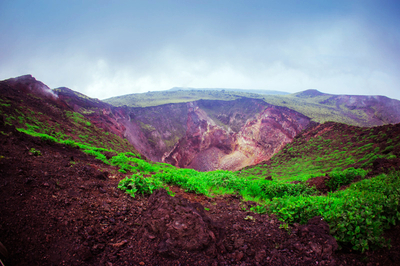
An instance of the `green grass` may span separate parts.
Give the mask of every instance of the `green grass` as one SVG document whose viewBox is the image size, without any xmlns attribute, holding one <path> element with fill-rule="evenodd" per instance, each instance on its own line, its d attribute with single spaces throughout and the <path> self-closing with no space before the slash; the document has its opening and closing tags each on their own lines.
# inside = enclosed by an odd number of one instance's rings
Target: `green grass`
<svg viewBox="0 0 400 266">
<path fill-rule="evenodd" d="M 42 156 L 42 154 L 40 150 L 36 150 L 35 148 L 31 148 L 29 151 L 32 155 L 37 156 Z"/>
<path fill-rule="evenodd" d="M 353 167 L 351 167 L 344 170 L 339 170 L 333 171 L 329 173 L 330 178 L 328 182 L 325 184 L 331 189 L 329 190 L 334 191 L 340 188 L 341 186 L 350 184 L 354 179 L 358 177 L 363 178 L 367 175 L 367 171 L 363 169 L 356 169 Z"/>
<path fill-rule="evenodd" d="M 297 181 L 305 181 L 311 178 L 331 173 L 333 171 L 340 171 L 350 167 L 361 168 L 365 168 L 370 167 L 375 160 L 379 158 L 384 158 L 388 159 L 396 157 L 392 153 L 394 147 L 389 146 L 381 151 L 378 146 L 381 144 L 386 145 L 387 140 L 385 136 L 379 135 L 374 139 L 362 138 L 358 136 L 371 130 L 368 128 L 357 128 L 359 134 L 350 131 L 357 129 L 354 127 L 350 127 L 343 132 L 340 124 L 335 124 L 336 128 L 316 137 L 304 137 L 297 138 L 287 145 L 270 159 L 268 163 L 262 163 L 256 166 L 250 166 L 240 171 L 240 176 L 258 176 L 262 178 L 266 176 L 271 176 L 276 180 L 283 180 L 288 182 Z M 357 140 L 353 143 L 352 138 Z"/>
<path fill-rule="evenodd" d="M 179 103 L 195 101 L 200 99 L 207 100 L 224 100 L 229 101 L 238 99 L 242 97 L 255 98 L 260 98 L 261 100 L 262 96 L 258 94 L 241 92 L 227 92 L 207 90 L 195 90 L 191 91 L 165 91 L 142 93 L 132 94 L 115 97 L 103 100 L 103 101 L 116 106 L 121 106 L 125 105 L 133 107 L 142 107 L 155 106 L 172 103 Z"/>
</svg>

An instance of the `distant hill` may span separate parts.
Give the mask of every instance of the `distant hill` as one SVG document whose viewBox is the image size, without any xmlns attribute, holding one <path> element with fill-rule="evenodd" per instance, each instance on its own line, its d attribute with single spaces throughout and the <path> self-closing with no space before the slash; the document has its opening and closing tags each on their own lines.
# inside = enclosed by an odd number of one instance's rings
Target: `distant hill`
<svg viewBox="0 0 400 266">
<path fill-rule="evenodd" d="M 307 90 L 302 92 L 291 94 L 261 94 L 232 89 L 221 90 L 217 89 L 213 90 L 209 89 L 200 90 L 184 88 L 174 88 L 170 90 L 154 92 L 131 94 L 106 99 L 103 101 L 114 106 L 143 107 L 156 106 L 165 104 L 190 102 L 200 100 L 217 100 L 230 101 L 245 98 L 259 99 L 271 104 L 289 108 L 310 117 L 314 121 L 320 123 L 331 121 L 359 126 L 375 126 L 400 122 L 400 101 L 383 96 L 341 95 L 326 94 L 317 90 Z"/>
<path fill-rule="evenodd" d="M 165 104 L 176 103 L 185 103 L 193 101 L 202 100 L 222 100 L 227 101 L 236 100 L 244 97 L 249 98 L 260 99 L 264 98 L 262 94 L 245 92 L 240 91 L 206 90 L 176 90 L 173 89 L 165 91 L 158 91 L 143 93 L 137 93 L 125 95 L 104 99 L 103 101 L 112 105 L 115 106 L 142 107 L 156 106 Z"/>
<path fill-rule="evenodd" d="M 220 91 L 237 92 L 250 93 L 254 94 L 255 93 L 259 94 L 272 95 L 286 95 L 291 93 L 286 92 L 271 90 L 256 90 L 244 89 L 224 88 L 200 88 L 180 87 L 174 87 L 169 90 L 170 91 L 181 91 L 179 90 L 188 91 L 194 91 L 192 90 L 199 91 Z"/>
<path fill-rule="evenodd" d="M 331 121 L 352 125 L 369 127 L 381 125 L 399 123 L 400 121 L 400 101 L 383 96 L 342 95 L 336 95 L 323 93 L 317 90 L 307 90 L 302 92 L 286 95 L 275 96 L 271 95 L 263 97 L 264 101 L 274 105 L 287 107 L 303 114 L 309 117 L 314 121 L 320 123 Z"/>
</svg>

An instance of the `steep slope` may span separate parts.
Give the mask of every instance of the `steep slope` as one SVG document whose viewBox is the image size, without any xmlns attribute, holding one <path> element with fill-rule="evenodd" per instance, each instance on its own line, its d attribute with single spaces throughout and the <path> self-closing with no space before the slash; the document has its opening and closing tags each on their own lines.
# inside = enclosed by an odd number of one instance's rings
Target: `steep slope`
<svg viewBox="0 0 400 266">
<path fill-rule="evenodd" d="M 236 169 L 268 159 L 285 144 L 291 141 L 295 135 L 308 125 L 309 119 L 286 108 L 274 107 L 261 100 L 242 98 L 231 101 L 202 100 L 186 103 L 168 104 L 142 108 L 125 106 L 115 107 L 64 88 L 55 89 L 57 96 L 66 102 L 70 107 L 84 115 L 99 127 L 124 137 L 132 143 L 141 154 L 154 161 L 165 162 L 181 167 L 187 167 L 203 171 L 219 169 Z"/>
<path fill-rule="evenodd" d="M 275 154 L 272 158 L 257 165 L 246 167 L 240 171 L 240 176 L 250 176 L 269 177 L 273 179 L 294 182 L 305 181 L 317 177 L 328 175 L 333 171 L 342 171 L 350 167 L 368 169 L 372 176 L 382 172 L 386 172 L 400 168 L 400 124 L 379 126 L 371 128 L 365 128 L 330 122 L 322 124 L 317 124 L 309 128 L 298 135 L 279 152 Z M 324 181 L 330 179 L 324 177 Z"/>
<path fill-rule="evenodd" d="M 108 132 L 111 132 L 123 138 L 126 129 L 120 121 L 124 117 L 124 113 L 115 112 L 114 114 L 112 111 L 112 106 L 101 101 L 100 100 L 91 98 L 78 92 L 72 90 L 68 88 L 63 87 L 52 90 L 56 94 L 59 99 L 66 103 L 72 110 L 81 114 L 88 118 L 92 123 L 98 127 L 103 129 Z"/>
<path fill-rule="evenodd" d="M 392 240 L 392 248 L 372 251 L 362 254 L 344 251 L 336 252 L 337 243 L 327 230 L 327 224 L 319 218 L 311 220 L 307 225 L 290 226 L 267 214 L 259 214 L 248 211 L 254 203 L 241 201 L 240 197 L 232 196 L 208 198 L 201 195 L 186 192 L 176 187 L 170 188 L 177 194 L 173 198 L 159 191 L 153 196 L 138 196 L 133 198 L 115 187 L 122 176 L 115 168 L 104 164 L 90 156 L 68 146 L 45 142 L 17 131 L 11 127 L 0 123 L 0 140 L 1 146 L 0 159 L 0 241 L 8 249 L 8 257 L 0 256 L 1 261 L 6 265 L 177 265 L 230 265 L 234 264 L 261 265 L 308 265 L 312 264 L 333 265 L 363 265 L 366 259 L 372 264 L 397 265 L 400 252 L 400 227 L 395 228 L 386 233 Z M 166 228 L 161 222 L 172 217 L 180 221 L 184 218 L 189 219 L 190 225 L 183 230 L 175 223 Z M 177 248 L 169 246 L 163 249 L 163 236 L 167 236 L 164 228 L 179 238 L 171 239 Z M 195 236 L 196 241 L 188 241 L 177 232 L 188 234 L 202 233 Z M 27 147 L 40 150 L 42 155 L 36 156 L 28 152 Z M 154 229 L 161 228 L 159 232 L 150 231 L 152 224 Z M 196 247 L 193 243 L 205 243 Z M 213 246 L 217 239 L 220 245 Z M 210 234 L 207 240 L 204 233 Z"/>
<path fill-rule="evenodd" d="M 185 138 L 181 139 L 172 152 L 163 158 L 163 161 L 181 167 L 186 167 L 204 171 L 219 169 L 237 170 L 247 165 L 251 165 L 270 158 L 276 152 L 287 143 L 291 141 L 295 136 L 309 124 L 309 119 L 302 115 L 289 109 L 268 105 L 261 101 L 252 99 L 242 99 L 239 104 L 245 104 L 249 108 L 256 107 L 260 113 L 254 113 L 255 117 L 244 120 L 240 113 L 233 112 L 228 117 L 225 113 L 220 113 L 220 119 L 225 118 L 227 129 L 218 125 L 208 116 L 204 110 L 192 103 L 189 111 L 188 128 Z M 232 125 L 239 130 L 237 132 L 233 131 L 229 125 Z M 221 108 L 221 103 L 215 103 L 217 110 Z M 245 124 L 239 127 L 237 127 L 240 122 Z M 208 108 L 212 108 L 209 104 Z"/>
<path fill-rule="evenodd" d="M 0 259 L 7 265 L 142 265 L 147 263 L 153 265 L 225 265 L 229 264 L 266 265 L 363 265 L 367 261 L 372 264 L 397 265 L 400 257 L 400 228 L 392 226 L 399 221 L 400 172 L 375 176 L 393 167 L 398 170 L 400 150 L 399 125 L 390 125 L 373 128 L 360 128 L 334 123 L 311 125 L 268 162 L 261 164 L 264 168 L 261 173 L 219 171 L 201 172 L 143 160 L 119 137 L 99 129 L 82 115 L 74 112 L 59 98 L 40 96 L 28 88 L 19 89 L 8 82 L 0 82 L 0 195 L 0 240 L 10 251 L 7 259 L 3 248 L 0 249 Z M 247 118 L 234 113 L 242 102 L 228 103 L 227 109 L 221 107 L 222 102 L 214 105 L 207 101 L 194 107 L 189 116 L 192 124 L 208 124 L 208 128 L 218 127 L 231 134 L 240 134 L 234 131 L 253 120 L 257 128 L 268 120 L 274 127 L 291 128 L 304 118 L 291 110 L 263 104 L 251 99 L 251 105 L 245 103 L 250 99 L 242 99 L 244 104 L 253 108 Z M 329 174 L 330 179 L 349 175 L 360 181 L 345 188 L 339 181 L 339 190 L 325 196 L 298 179 L 293 183 L 277 180 L 284 179 L 283 173 L 291 173 L 293 167 L 302 166 L 301 172 L 315 165 L 317 167 L 326 167 L 323 172 Z M 387 236 L 392 239 L 392 248 L 373 251 L 367 249 L 387 245 Z M 219 118 L 212 112 L 215 107 L 226 111 Z M 175 197 L 169 196 L 165 190 L 154 190 L 167 184 L 169 193 L 176 193 Z M 260 200 L 261 204 L 243 201 L 242 198 Z M 348 247 L 365 252 L 361 254 L 348 251 Z M 136 198 L 130 197 L 116 188 L 117 184 L 122 189 Z M 254 139 L 258 131 L 248 130 Z M 38 82 L 28 76 L 32 85 Z M 389 229 L 382 239 L 383 229 Z M 339 244 L 344 249 L 336 253 Z M 285 134 L 292 134 L 292 130 L 286 130 Z M 269 213 L 275 213 L 281 220 Z M 203 195 L 218 196 L 210 198 Z"/>
<path fill-rule="evenodd" d="M 15 93 L 19 92 L 36 97 L 38 107 L 41 99 L 48 102 L 52 110 L 62 109 L 69 110 L 64 116 L 71 117 L 77 122 L 82 121 L 106 132 L 112 133 L 127 140 L 142 154 L 154 162 L 166 162 L 179 167 L 186 167 L 204 171 L 219 169 L 236 170 L 268 159 L 288 143 L 312 121 L 323 121 L 327 119 L 346 121 L 350 124 L 379 125 L 400 121 L 400 108 L 399 101 L 380 96 L 338 96 L 325 94 L 315 90 L 311 90 L 291 95 L 263 95 L 263 99 L 247 98 L 238 96 L 247 93 L 231 91 L 173 91 L 160 93 L 156 92 L 148 95 L 166 96 L 165 101 L 169 101 L 170 94 L 177 93 L 184 99 L 188 93 L 196 98 L 208 95 L 212 98 L 219 97 L 232 100 L 200 100 L 183 103 L 174 103 L 145 107 L 114 106 L 66 88 L 59 88 L 52 91 L 45 85 L 30 76 L 24 76 L 14 79 L 10 79 L 3 82 L 4 93 L 7 94 L 6 88 Z M 88 142 L 89 131 L 83 134 L 77 134 L 84 141 Z M 22 119 L 18 125 L 25 129 L 27 122 Z M 253 97 L 261 97 L 254 93 Z M 288 107 L 278 107 L 283 105 Z"/>
<path fill-rule="evenodd" d="M 134 147 L 128 142 L 122 138 L 117 136 L 124 129 L 116 130 L 102 130 L 89 120 L 79 113 L 74 111 L 74 109 L 82 112 L 87 115 L 93 115 L 92 113 L 84 112 L 76 104 L 66 101 L 41 82 L 29 75 L 16 78 L 0 81 L 0 113 L 6 125 L 12 125 L 22 130 L 27 130 L 39 134 L 46 134 L 49 141 L 53 141 L 54 138 L 61 139 L 65 141 L 75 141 L 83 144 L 94 145 L 100 148 L 111 148 L 116 151 L 130 151 L 137 153 Z M 103 106 L 103 103 L 98 102 L 98 105 Z M 111 132 L 118 134 L 109 134 Z"/>
<path fill-rule="evenodd" d="M 164 153 L 172 149 L 178 140 L 183 137 L 186 131 L 187 108 L 185 104 L 171 104 L 145 108 L 121 107 L 116 107 L 73 91 L 67 88 L 59 88 L 54 90 L 58 97 L 66 103 L 69 107 L 83 115 L 95 125 L 104 130 L 125 138 L 142 154 L 153 161 L 160 161 Z"/>
</svg>

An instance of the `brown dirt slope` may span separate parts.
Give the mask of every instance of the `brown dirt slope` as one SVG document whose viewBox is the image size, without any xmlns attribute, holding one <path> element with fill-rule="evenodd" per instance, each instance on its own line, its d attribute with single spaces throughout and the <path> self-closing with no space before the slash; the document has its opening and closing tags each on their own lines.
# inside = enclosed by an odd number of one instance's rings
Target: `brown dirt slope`
<svg viewBox="0 0 400 266">
<path fill-rule="evenodd" d="M 1 127 L 0 142 L 2 148 L 0 152 L 0 240 L 8 250 L 8 258 L 0 257 L 6 265 L 191 265 L 376 265 L 396 265 L 399 258 L 399 227 L 390 232 L 393 249 L 368 252 L 363 255 L 335 251 L 337 246 L 335 241 L 328 233 L 327 223 L 315 217 L 306 225 L 285 226 L 274 217 L 248 212 L 251 202 L 241 202 L 238 197 L 210 198 L 185 192 L 175 187 L 171 188 L 176 194 L 175 199 L 160 191 L 151 196 L 132 198 L 116 188 L 122 176 L 112 167 L 108 166 L 76 149 L 57 144 L 46 143 L 37 138 L 28 136 L 0 123 Z M 42 155 L 36 156 L 30 152 L 31 147 L 40 151 Z"/>
</svg>

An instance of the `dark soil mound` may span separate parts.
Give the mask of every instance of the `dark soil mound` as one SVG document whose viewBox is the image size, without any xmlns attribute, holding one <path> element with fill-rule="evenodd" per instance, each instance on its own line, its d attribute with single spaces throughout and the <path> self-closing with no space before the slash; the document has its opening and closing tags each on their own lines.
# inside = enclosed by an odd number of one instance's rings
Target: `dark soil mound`
<svg viewBox="0 0 400 266">
<path fill-rule="evenodd" d="M 302 243 L 297 242 L 293 244 L 294 249 L 301 251 L 306 250 L 311 251 L 310 253 L 315 255 L 322 264 L 335 265 L 335 261 L 332 256 L 333 256 L 334 252 L 339 247 L 334 237 L 329 234 L 329 226 L 320 216 L 316 216 L 308 221 L 307 225 L 294 225 L 295 228 L 292 233 L 296 234 L 300 238 L 302 239 Z"/>
<path fill-rule="evenodd" d="M 328 176 L 321 176 L 317 177 L 309 179 L 306 181 L 310 187 L 316 186 L 315 187 L 315 188 L 323 193 L 325 193 L 329 191 L 329 187 L 327 187 L 326 182 L 331 178 Z"/>
<path fill-rule="evenodd" d="M 144 236 L 153 239 L 157 237 L 160 241 L 158 245 L 158 252 L 165 256 L 180 257 L 183 252 L 192 251 L 197 251 L 206 250 L 206 253 L 215 257 L 217 253 L 217 247 L 221 250 L 225 250 L 222 244 L 223 236 L 223 230 L 221 226 L 206 215 L 203 206 L 199 203 L 189 203 L 186 199 L 179 197 L 172 197 L 168 195 L 165 189 L 160 189 L 151 195 L 147 209 L 142 218 L 143 224 Z"/>
</svg>

